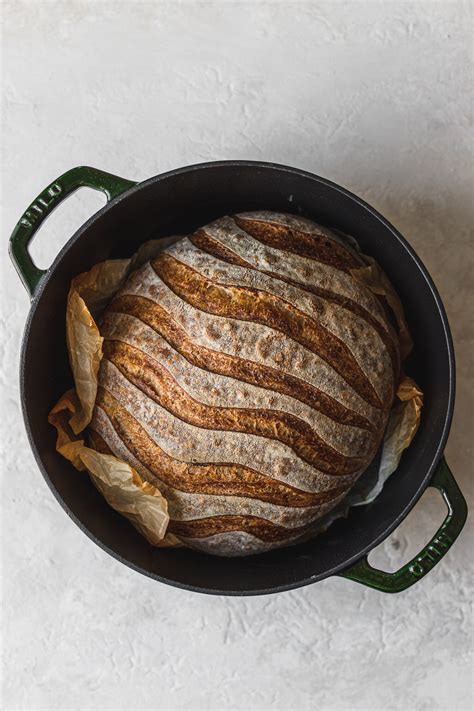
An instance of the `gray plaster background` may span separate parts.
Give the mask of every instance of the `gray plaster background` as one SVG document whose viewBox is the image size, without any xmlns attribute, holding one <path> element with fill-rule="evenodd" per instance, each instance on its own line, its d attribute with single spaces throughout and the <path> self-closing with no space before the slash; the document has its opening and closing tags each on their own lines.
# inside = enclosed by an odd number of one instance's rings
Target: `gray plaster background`
<svg viewBox="0 0 474 711">
<path fill-rule="evenodd" d="M 6 256 L 8 234 L 31 199 L 53 179 L 74 165 L 89 164 L 137 180 L 186 164 L 224 158 L 263 159 L 298 166 L 339 182 L 369 201 L 400 229 L 426 263 L 444 299 L 454 334 L 458 364 L 458 400 L 446 455 L 472 507 L 472 388 L 472 135 L 470 125 L 472 5 L 466 2 L 379 2 L 135 2 L 4 0 L 1 6 L 3 33 L 3 243 L 0 333 L 2 402 L 3 486 L 1 501 L 3 536 L 3 709 L 14 709 L 293 709 L 428 709 L 472 709 L 472 524 L 442 563 L 425 580 L 403 595 L 389 597 L 337 578 L 281 595 L 247 599 L 210 598 L 168 588 L 131 572 L 94 546 L 63 513 L 44 483 L 30 453 L 20 414 L 17 374 L 20 342 L 29 302 Z M 426 542 L 445 513 L 437 495 L 430 491 L 396 533 L 371 558 L 393 570 Z M 42 230 L 33 249 L 36 261 L 45 267 L 76 228 L 103 203 L 99 195 L 83 189 L 68 201 Z"/>
</svg>

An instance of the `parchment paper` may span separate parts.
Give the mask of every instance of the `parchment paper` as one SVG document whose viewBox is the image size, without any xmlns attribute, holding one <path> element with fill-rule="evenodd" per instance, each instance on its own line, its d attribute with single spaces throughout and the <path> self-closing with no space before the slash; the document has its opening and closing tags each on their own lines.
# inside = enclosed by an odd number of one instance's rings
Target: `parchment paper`
<svg viewBox="0 0 474 711">
<path fill-rule="evenodd" d="M 48 421 L 56 427 L 58 433 L 56 449 L 80 471 L 87 470 L 93 482 L 109 504 L 116 510 L 128 517 L 138 530 L 154 545 L 160 545 L 165 537 L 169 519 L 166 500 L 154 486 L 142 480 L 136 471 L 126 463 L 113 456 L 100 453 L 86 446 L 83 439 L 78 438 L 73 431 L 70 423 L 84 411 L 74 388 L 65 393 L 50 413 Z"/>
<path fill-rule="evenodd" d="M 100 317 L 109 300 L 123 284 L 129 273 L 154 256 L 158 251 L 180 238 L 172 237 L 145 243 L 131 259 L 105 261 L 73 279 L 68 297 L 66 319 L 67 344 L 75 388 L 65 393 L 49 414 L 49 421 L 57 430 L 56 449 L 80 471 L 88 471 L 93 482 L 110 506 L 128 518 L 150 543 L 156 546 L 174 546 L 182 544 L 176 536 L 166 533 L 169 520 L 167 502 L 156 487 L 144 481 L 132 467 L 114 456 L 99 453 L 86 445 L 81 435 L 91 420 L 96 397 L 103 339 L 100 334 Z M 326 516 L 319 530 L 324 530 L 336 518 L 347 515 L 349 507 L 371 503 L 380 492 L 387 478 L 396 470 L 402 454 L 417 432 L 423 400 L 422 392 L 411 378 L 402 375 L 386 430 L 378 469 L 368 485 L 355 486 L 341 504 Z M 352 270 L 352 274 L 377 295 L 385 297 L 397 321 L 403 359 L 411 350 L 412 342 L 405 319 L 402 305 L 388 279 L 373 259 L 362 254 L 368 266 Z"/>
<path fill-rule="evenodd" d="M 64 394 L 49 414 L 49 421 L 57 430 L 56 449 L 80 471 L 88 470 L 92 481 L 111 507 L 127 517 L 149 542 L 156 546 L 173 546 L 181 544 L 173 534 L 166 534 L 169 519 L 167 502 L 158 489 L 141 478 L 134 468 L 114 456 L 100 453 L 86 445 L 81 435 L 91 420 L 97 392 L 99 368 L 103 353 L 102 348 L 103 341 L 97 323 L 106 305 L 122 285 L 130 272 L 152 257 L 163 247 L 177 238 L 170 238 L 166 240 L 154 240 L 145 244 L 131 260 L 110 260 L 97 264 L 90 270 L 75 277 L 72 281 L 67 301 L 66 318 L 67 346 L 75 387 Z"/>
<path fill-rule="evenodd" d="M 404 310 L 399 298 L 387 276 L 373 258 L 360 253 L 367 265 L 366 267 L 350 270 L 353 276 L 362 283 L 375 294 L 385 298 L 395 317 L 398 327 L 400 343 L 401 358 L 402 362 L 406 358 L 413 348 L 413 342 L 405 319 Z"/>
</svg>

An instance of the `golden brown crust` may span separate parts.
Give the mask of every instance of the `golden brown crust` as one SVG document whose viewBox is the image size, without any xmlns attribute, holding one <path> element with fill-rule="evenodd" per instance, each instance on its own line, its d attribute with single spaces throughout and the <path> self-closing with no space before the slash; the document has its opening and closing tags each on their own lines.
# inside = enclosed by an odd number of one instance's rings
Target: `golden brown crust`
<svg viewBox="0 0 474 711">
<path fill-rule="evenodd" d="M 90 447 L 94 449 L 101 454 L 114 455 L 111 449 L 100 434 L 89 425 L 87 432 L 87 439 Z"/>
<path fill-rule="evenodd" d="M 205 370 L 230 377 L 298 399 L 318 411 L 322 412 L 336 422 L 371 431 L 375 428 L 368 419 L 347 408 L 331 396 L 298 378 L 277 370 L 269 365 L 265 365 L 214 350 L 194 343 L 187 333 L 172 317 L 169 313 L 158 304 L 144 297 L 126 294 L 118 297 L 109 305 L 109 312 L 127 314 L 139 319 L 157 332 L 179 353 L 191 363 Z"/>
<path fill-rule="evenodd" d="M 326 361 L 351 387 L 373 407 L 382 409 L 384 406 L 373 386 L 357 362 L 346 344 L 319 323 L 281 298 L 260 290 L 247 287 L 237 287 L 222 285 L 204 277 L 196 271 L 168 254 L 162 253 L 151 263 L 155 272 L 168 287 L 183 300 L 195 307 L 212 314 L 265 325 L 291 338 Z"/>
<path fill-rule="evenodd" d="M 176 489 L 187 492 L 218 495 L 251 497 L 282 506 L 301 507 L 309 507 L 323 504 L 347 490 L 348 486 L 337 486 L 323 492 L 316 493 L 303 491 L 246 467 L 226 463 L 218 464 L 201 463 L 196 465 L 181 461 L 167 455 L 153 440 L 135 418 L 130 415 L 106 389 L 99 387 L 96 406 L 104 411 L 121 440 L 132 454 L 150 471 L 154 478 L 150 483 L 157 485 L 162 481 Z M 91 428 L 92 440 L 101 444 L 102 437 Z"/>
<path fill-rule="evenodd" d="M 217 407 L 204 404 L 189 396 L 157 361 L 147 356 L 136 348 L 118 341 L 106 341 L 104 345 L 104 357 L 114 364 L 126 378 L 155 402 L 178 418 L 200 428 L 218 430 L 241 432 L 278 440 L 288 445 L 302 459 L 311 464 L 322 472 L 335 476 L 352 474 L 364 465 L 365 460 L 360 457 L 345 457 L 321 440 L 312 427 L 302 420 L 288 413 L 263 409 Z"/>
<path fill-rule="evenodd" d="M 285 277 L 270 270 L 264 269 L 257 270 L 252 264 L 222 245 L 207 234 L 204 229 L 199 229 L 188 239 L 198 248 L 219 259 L 229 263 L 249 269 L 253 269 L 273 278 L 277 279 L 333 303 L 337 304 L 343 308 L 366 321 L 378 334 L 389 352 L 393 367 L 394 383 L 398 382 L 400 366 L 399 355 L 394 335 L 385 327 L 368 311 L 354 300 L 332 291 Z M 387 306 L 384 298 L 381 304 L 386 311 Z"/>
<path fill-rule="evenodd" d="M 147 480 L 161 488 L 170 505 L 170 530 L 200 550 L 229 556 L 266 550 L 299 539 L 315 521 L 338 503 L 371 460 L 381 440 L 399 370 L 399 346 L 393 329 L 373 294 L 353 278 L 350 270 L 362 266 L 359 256 L 328 231 L 295 216 L 255 213 L 220 219 L 173 246 L 132 274 L 105 313 L 103 325 L 104 347 L 95 412 L 88 437 L 91 447 L 126 459 Z"/>
<path fill-rule="evenodd" d="M 322 234 L 315 233 L 310 234 L 290 227 L 266 221 L 250 219 L 235 215 L 234 220 L 239 227 L 255 239 L 265 244 L 284 251 L 300 255 L 310 259 L 316 260 L 346 272 L 364 265 L 361 259 L 338 243 Z"/>
<path fill-rule="evenodd" d="M 190 538 L 204 538 L 219 534 L 236 531 L 248 533 L 265 542 L 284 542 L 293 539 L 307 530 L 306 526 L 294 528 L 287 528 L 258 517 L 233 515 L 223 515 L 185 521 L 170 520 L 168 530 L 179 537 Z"/>
</svg>

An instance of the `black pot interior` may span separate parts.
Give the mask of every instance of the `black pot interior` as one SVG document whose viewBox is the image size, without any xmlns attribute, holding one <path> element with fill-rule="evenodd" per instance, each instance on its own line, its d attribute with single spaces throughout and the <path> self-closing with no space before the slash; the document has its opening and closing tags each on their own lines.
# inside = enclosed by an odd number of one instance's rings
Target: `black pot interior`
<svg viewBox="0 0 474 711">
<path fill-rule="evenodd" d="M 152 576 L 180 586 L 211 592 L 250 594 L 293 587 L 323 578 L 361 556 L 394 528 L 424 490 L 447 435 L 453 387 L 449 339 L 437 298 L 416 259 L 388 224 L 354 197 L 327 182 L 298 171 L 267 165 L 226 163 L 184 169 L 147 181 L 107 206 L 78 231 L 56 261 L 30 313 L 24 345 L 22 364 L 23 405 L 31 442 L 48 483 L 69 514 L 97 542 L 126 563 Z M 145 240 L 171 234 L 184 234 L 221 215 L 252 209 L 263 209 L 299 213 L 325 225 L 335 227 L 357 238 L 363 251 L 373 256 L 387 272 L 404 304 L 416 347 L 406 369 L 417 379 L 425 394 L 425 408 L 417 437 L 377 500 L 370 505 L 352 509 L 347 519 L 334 523 L 327 532 L 306 544 L 241 559 L 222 559 L 182 549 L 157 549 L 148 544 L 124 518 L 108 507 L 84 473 L 79 473 L 55 451 L 55 432 L 47 421 L 48 412 L 63 392 L 72 385 L 65 340 L 65 304 L 70 281 L 78 273 L 107 258 L 130 256 Z"/>
</svg>

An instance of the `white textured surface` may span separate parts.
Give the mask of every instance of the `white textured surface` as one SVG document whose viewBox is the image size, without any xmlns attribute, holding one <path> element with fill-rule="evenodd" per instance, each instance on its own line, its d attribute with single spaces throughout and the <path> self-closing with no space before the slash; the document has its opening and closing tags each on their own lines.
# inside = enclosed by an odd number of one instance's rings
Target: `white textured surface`
<svg viewBox="0 0 474 711">
<path fill-rule="evenodd" d="M 456 341 L 459 385 L 456 415 L 447 450 L 449 461 L 472 506 L 472 379 L 468 381 L 472 338 L 469 248 L 473 179 L 469 140 L 470 6 L 462 2 L 196 2 L 2 1 L 4 40 L 4 105 L 2 307 L 0 344 L 4 457 L 3 516 L 3 616 L 4 650 L 3 709 L 402 709 L 471 709 L 471 655 L 472 537 L 466 531 L 445 559 L 425 580 L 401 596 L 385 596 L 339 578 L 296 591 L 262 598 L 230 599 L 200 596 L 159 585 L 125 568 L 92 544 L 66 517 L 41 479 L 26 441 L 18 401 L 18 353 L 29 301 L 6 258 L 7 235 L 30 200 L 53 179 L 73 165 L 89 164 L 138 180 L 180 165 L 221 158 L 264 159 L 298 166 L 331 178 L 366 198 L 401 229 L 430 269 L 446 304 Z M 372 558 L 395 568 L 424 543 L 437 526 L 444 509 L 434 493 L 426 496 L 402 527 Z M 75 228 L 101 204 L 101 197 L 83 190 L 55 215 L 39 236 L 33 252 L 39 263 L 46 266 Z"/>
</svg>

